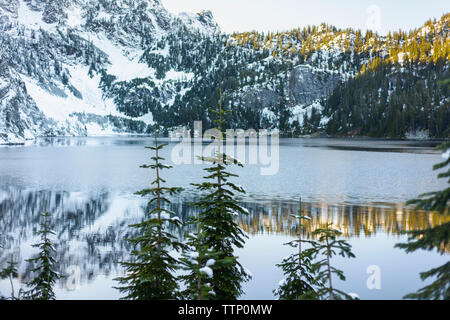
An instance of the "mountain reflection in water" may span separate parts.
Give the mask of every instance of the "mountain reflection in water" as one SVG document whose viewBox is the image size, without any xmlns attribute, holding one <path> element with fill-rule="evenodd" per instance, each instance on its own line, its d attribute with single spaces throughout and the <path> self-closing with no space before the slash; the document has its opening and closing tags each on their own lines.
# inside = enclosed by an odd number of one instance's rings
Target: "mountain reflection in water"
<svg viewBox="0 0 450 320">
<path fill-rule="evenodd" d="M 52 227 L 56 234 L 55 239 L 58 267 L 64 276 L 74 265 L 80 268 L 81 280 L 93 280 L 98 273 L 104 275 L 117 274 L 121 272 L 118 262 L 127 258 L 131 248 L 125 239 L 133 236 L 134 230 L 127 226 L 143 218 L 147 201 L 138 197 L 114 195 L 106 191 L 93 194 L 47 191 L 30 191 L 8 187 L 0 190 L 0 264 L 0 268 L 5 266 L 11 255 L 15 261 L 19 262 L 20 282 L 28 281 L 32 275 L 25 261 L 36 252 L 30 246 L 38 241 L 39 213 L 46 211 L 52 213 Z M 441 224 L 450 219 L 437 213 L 410 210 L 402 205 L 382 203 L 361 205 L 339 204 L 303 203 L 302 207 L 303 213 L 313 218 L 306 226 L 304 236 L 309 237 L 311 231 L 329 222 L 343 232 L 345 238 L 371 237 L 379 233 L 386 236 L 399 235 L 403 232 L 431 227 Z M 239 217 L 239 224 L 251 237 L 257 235 L 272 235 L 295 236 L 298 226 L 296 220 L 289 215 L 298 213 L 298 203 L 268 199 L 264 201 L 241 203 L 249 212 L 248 216 Z M 177 213 L 184 222 L 190 216 L 197 214 L 198 209 L 190 204 L 196 198 L 181 196 L 173 199 L 170 209 Z M 187 226 L 182 230 L 172 230 L 181 238 L 185 232 L 194 231 L 192 226 Z M 65 282 L 61 281 L 63 287 Z"/>
</svg>

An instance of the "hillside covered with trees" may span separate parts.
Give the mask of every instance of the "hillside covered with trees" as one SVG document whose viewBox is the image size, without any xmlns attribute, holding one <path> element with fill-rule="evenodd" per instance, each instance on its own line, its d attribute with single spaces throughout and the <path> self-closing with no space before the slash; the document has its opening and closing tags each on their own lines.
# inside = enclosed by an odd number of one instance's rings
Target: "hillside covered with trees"
<svg viewBox="0 0 450 320">
<path fill-rule="evenodd" d="M 373 32 L 338 28 L 324 24 L 275 33 L 248 32 L 232 34 L 222 33 L 210 11 L 176 16 L 168 12 L 159 1 L 123 0 L 93 0 L 53 2 L 50 6 L 46 1 L 13 0 L 7 4 L 0 4 L 0 100 L 0 143 L 14 143 L 40 136 L 81 135 L 120 133 L 152 133 L 155 124 L 162 126 L 166 134 L 179 127 L 192 128 L 194 121 L 202 121 L 204 130 L 213 127 L 209 108 L 216 103 L 222 89 L 224 106 L 231 110 L 226 119 L 231 128 L 279 129 L 286 137 L 323 133 L 334 136 L 408 137 L 445 138 L 449 136 L 449 13 L 436 20 L 430 20 L 416 30 L 392 32 L 384 37 Z"/>
</svg>

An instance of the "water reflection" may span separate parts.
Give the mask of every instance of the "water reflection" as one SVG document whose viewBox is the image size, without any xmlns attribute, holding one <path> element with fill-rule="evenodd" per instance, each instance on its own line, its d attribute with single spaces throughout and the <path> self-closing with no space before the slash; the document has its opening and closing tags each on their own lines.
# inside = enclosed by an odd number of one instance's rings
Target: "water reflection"
<svg viewBox="0 0 450 320">
<path fill-rule="evenodd" d="M 305 222 L 304 236 L 308 236 L 313 230 L 330 223 L 343 232 L 343 236 L 347 238 L 354 237 L 369 237 L 375 235 L 379 232 L 389 235 L 399 235 L 406 231 L 422 229 L 439 225 L 450 220 L 450 218 L 435 212 L 416 211 L 401 204 L 372 204 L 362 205 L 340 204 L 312 203 L 302 204 L 302 213 L 312 218 L 309 222 Z M 251 214 L 240 221 L 244 230 L 251 234 L 268 233 L 295 235 L 298 231 L 298 222 L 290 215 L 298 213 L 299 205 L 280 202 L 272 202 L 263 205 L 259 204 L 254 205 L 248 204 L 247 206 Z"/>
<path fill-rule="evenodd" d="M 46 190 L 34 191 L 10 187 L 0 189 L 0 268 L 4 267 L 12 255 L 15 261 L 19 261 L 20 282 L 28 281 L 32 275 L 25 261 L 36 252 L 30 246 L 38 240 L 36 233 L 39 227 L 39 214 L 46 210 L 52 214 L 53 229 L 56 233 L 56 246 L 58 267 L 63 275 L 69 275 L 73 265 L 80 269 L 81 281 L 90 281 L 98 275 L 116 275 L 121 272 L 118 261 L 126 259 L 130 250 L 129 243 L 124 240 L 135 235 L 128 225 L 142 218 L 146 204 L 144 200 L 134 196 L 113 194 L 107 191 L 92 193 L 59 192 Z M 314 203 L 303 203 L 302 211 L 313 219 L 306 226 L 305 236 L 321 225 L 331 222 L 343 232 L 343 236 L 349 238 L 365 238 L 381 234 L 388 236 L 400 234 L 404 231 L 416 230 L 435 226 L 449 221 L 449 217 L 436 213 L 410 210 L 399 204 L 377 203 L 362 205 Z M 250 235 L 296 235 L 298 226 L 297 222 L 290 215 L 298 212 L 298 203 L 268 199 L 264 201 L 250 202 L 243 199 L 243 206 L 248 209 L 250 215 L 239 218 L 239 225 Z M 186 195 L 174 198 L 170 210 L 177 212 L 183 221 L 197 213 L 197 209 L 190 204 L 195 198 Z M 177 232 L 180 237 L 192 227 L 188 226 L 183 230 Z M 60 287 L 68 286 L 66 280 L 60 280 Z"/>
</svg>

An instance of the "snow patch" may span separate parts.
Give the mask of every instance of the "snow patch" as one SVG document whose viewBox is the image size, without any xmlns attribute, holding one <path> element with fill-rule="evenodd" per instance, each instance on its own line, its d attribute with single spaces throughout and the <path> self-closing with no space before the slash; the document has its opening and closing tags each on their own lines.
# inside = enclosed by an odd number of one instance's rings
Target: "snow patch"
<svg viewBox="0 0 450 320">
<path fill-rule="evenodd" d="M 418 131 L 411 132 L 407 132 L 406 135 L 406 139 L 417 140 L 425 140 L 429 139 L 430 135 L 428 130 L 416 130 Z"/>
<path fill-rule="evenodd" d="M 318 113 L 322 113 L 323 107 L 319 102 L 320 101 L 316 101 L 310 105 L 304 106 L 306 105 L 298 105 L 294 107 L 293 106 L 292 112 L 293 116 L 290 120 L 296 120 L 299 122 L 300 126 L 303 126 L 305 114 L 306 116 L 307 114 L 308 118 L 312 118 L 311 117 L 313 107 Z M 319 124 L 323 125 L 326 124 L 329 120 L 329 119 L 325 117 L 321 119 L 321 123 Z"/>
<path fill-rule="evenodd" d="M 116 45 L 103 34 L 93 35 L 89 33 L 85 35 L 95 46 L 108 55 L 111 63 L 107 70 L 109 74 L 116 76 L 119 81 L 130 81 L 137 78 L 143 78 L 150 77 L 155 78 L 155 70 L 150 68 L 144 63 L 139 62 L 140 58 L 143 54 L 143 50 L 133 49 L 125 49 L 118 45 Z"/>
<path fill-rule="evenodd" d="M 75 28 L 82 25 L 83 23 L 82 11 L 80 7 L 74 6 L 73 6 L 68 9 L 67 14 L 68 18 L 67 22 L 67 26 L 72 27 L 70 28 Z"/>
<path fill-rule="evenodd" d="M 199 253 L 197 252 L 191 252 L 187 254 L 189 255 L 188 256 L 193 259 L 198 259 L 199 255 Z"/>
<path fill-rule="evenodd" d="M 206 274 L 207 276 L 211 278 L 213 277 L 213 273 L 212 269 L 207 266 L 204 267 L 199 270 L 199 271 Z"/>
<path fill-rule="evenodd" d="M 50 31 L 55 28 L 56 24 L 49 24 L 45 23 L 42 19 L 42 12 L 31 10 L 28 6 L 24 1 L 19 1 L 18 16 L 18 21 L 19 23 L 27 26 L 28 28 L 36 30 L 42 29 L 46 31 Z"/>
<path fill-rule="evenodd" d="M 84 98 L 83 92 L 86 96 L 86 100 L 75 97 L 69 90 L 65 90 L 67 97 L 59 96 L 51 93 L 38 84 L 37 82 L 31 78 L 22 75 L 22 80 L 25 82 L 28 94 L 33 98 L 37 106 L 44 114 L 47 118 L 51 118 L 56 121 L 63 122 L 67 120 L 71 114 L 75 112 L 86 113 L 90 113 L 100 115 L 107 115 L 116 108 L 112 106 L 108 107 L 104 105 L 104 108 L 99 108 L 101 92 L 100 89 L 95 89 L 98 91 L 88 90 L 89 83 L 92 83 L 87 75 L 81 78 L 78 78 L 82 71 L 80 70 L 73 69 L 74 74 L 70 81 L 76 84 L 83 84 L 80 91 Z"/>
<path fill-rule="evenodd" d="M 134 119 L 138 121 L 143 121 L 144 123 L 148 125 L 152 125 L 154 124 L 153 115 L 150 111 L 149 113 L 140 117 Z"/>
</svg>

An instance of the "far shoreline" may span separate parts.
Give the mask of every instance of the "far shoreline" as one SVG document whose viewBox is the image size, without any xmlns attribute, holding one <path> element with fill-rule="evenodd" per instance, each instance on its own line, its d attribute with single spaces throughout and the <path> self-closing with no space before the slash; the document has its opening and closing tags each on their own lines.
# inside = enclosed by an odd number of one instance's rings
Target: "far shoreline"
<svg viewBox="0 0 450 320">
<path fill-rule="evenodd" d="M 360 141 L 375 141 L 398 142 L 419 142 L 435 144 L 436 146 L 442 143 L 450 140 L 450 138 L 428 138 L 424 139 L 420 138 L 403 138 L 381 137 L 357 136 L 340 136 L 318 135 L 312 135 L 290 136 L 280 135 L 280 139 L 285 140 L 295 140 L 299 139 L 310 140 L 315 140 Z M 12 142 L 0 143 L 0 147 L 29 146 L 40 140 L 53 139 L 69 139 L 98 138 L 150 138 L 155 136 L 152 134 L 140 134 L 132 133 L 128 134 L 124 133 L 120 133 L 116 134 L 95 135 L 65 136 L 39 136 L 33 139 L 29 139 L 19 142 Z M 171 139 L 171 136 L 164 135 L 159 137 L 163 139 Z M 213 140 L 203 139 L 206 142 Z M 269 133 L 267 136 L 271 136 Z"/>
</svg>

